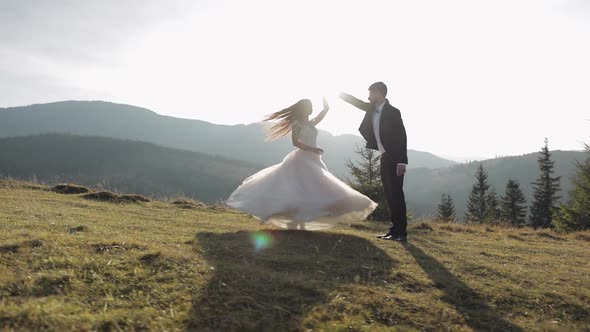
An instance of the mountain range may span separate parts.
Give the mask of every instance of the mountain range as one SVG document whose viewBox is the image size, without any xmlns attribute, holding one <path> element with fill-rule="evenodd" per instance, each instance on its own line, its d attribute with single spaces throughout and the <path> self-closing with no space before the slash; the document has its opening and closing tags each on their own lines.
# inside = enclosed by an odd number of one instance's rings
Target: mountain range
<svg viewBox="0 0 590 332">
<path fill-rule="evenodd" d="M 247 176 L 264 167 L 279 162 L 293 148 L 289 139 L 285 138 L 270 142 L 265 141 L 265 125 L 261 123 L 231 126 L 159 115 L 149 110 L 133 106 L 96 101 L 68 101 L 0 109 L 0 175 L 29 179 L 34 178 L 48 182 L 70 181 L 91 186 L 97 185 L 120 191 L 140 193 L 155 196 L 187 195 L 210 203 L 224 199 Z M 406 176 L 405 188 L 408 207 L 416 217 L 434 215 L 441 195 L 447 192 L 454 199 L 458 217 L 464 214 L 468 194 L 475 180 L 474 175 L 479 162 L 459 164 L 426 152 L 409 150 L 410 169 Z M 492 159 L 482 161 L 484 169 L 488 172 L 490 185 L 501 195 L 509 178 L 518 180 L 529 202 L 532 195 L 531 183 L 538 174 L 537 162 L 538 152 L 525 155 Z M 353 135 L 335 136 L 320 130 L 318 144 L 327 151 L 322 157 L 331 171 L 338 176 L 348 176 L 345 160 L 356 160 L 355 149 L 365 144 L 361 137 Z M 587 155 L 580 151 L 552 151 L 556 174 L 562 176 L 562 195 L 565 201 L 572 186 L 568 178 L 574 174 L 574 161 L 586 159 Z"/>
<path fill-rule="evenodd" d="M 166 148 L 149 143 L 101 137 L 80 136 L 59 134 L 46 134 L 41 135 L 5 138 L 0 139 L 0 176 L 29 180 L 34 180 L 50 184 L 63 183 L 73 183 L 125 193 L 136 193 L 154 197 L 167 197 L 186 196 L 199 199 L 207 203 L 215 203 L 225 198 L 248 176 L 259 170 L 261 166 L 246 162 L 189 151 Z"/>
<path fill-rule="evenodd" d="M 80 135 L 100 136 L 141 141 L 157 144 L 162 146 L 221 156 L 255 163 L 266 166 L 280 162 L 293 148 L 290 138 L 284 138 L 266 143 L 266 132 L 264 123 L 257 123 L 246 125 L 220 125 L 198 120 L 183 119 L 160 115 L 147 109 L 134 106 L 97 101 L 66 101 L 53 103 L 7 108 L 0 108 L 0 137 L 28 136 L 49 133 L 65 133 Z M 349 174 L 345 161 L 348 157 L 355 161 L 357 157 L 354 152 L 357 146 L 364 146 L 364 141 L 360 136 L 350 135 L 335 136 L 321 129 L 318 136 L 318 144 L 326 151 L 322 158 L 332 173 L 340 176 Z M 411 168 L 439 168 L 456 164 L 456 162 L 442 158 L 427 152 L 408 150 L 408 156 Z"/>
</svg>

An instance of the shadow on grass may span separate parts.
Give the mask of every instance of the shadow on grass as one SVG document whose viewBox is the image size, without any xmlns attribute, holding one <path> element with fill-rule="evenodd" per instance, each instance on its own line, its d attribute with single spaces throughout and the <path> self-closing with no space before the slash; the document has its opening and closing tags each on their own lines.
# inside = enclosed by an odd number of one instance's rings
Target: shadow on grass
<svg viewBox="0 0 590 332">
<path fill-rule="evenodd" d="M 336 290 L 339 285 L 359 282 L 365 284 L 383 279 L 397 263 L 368 240 L 349 235 L 329 233 L 300 231 L 267 231 L 263 232 L 211 233 L 197 233 L 195 250 L 203 253 L 215 272 L 205 289 L 195 297 L 186 329 L 192 331 L 226 331 L 237 330 L 276 331 L 303 330 L 303 320 L 314 306 L 326 302 L 330 293 Z"/>
<path fill-rule="evenodd" d="M 477 331 L 524 331 L 523 329 L 500 316 L 481 296 L 458 278 L 446 269 L 445 266 L 432 257 L 427 254 L 421 249 L 410 243 L 408 243 L 403 246 L 413 257 L 438 288 L 444 292 L 442 300 L 451 305 L 463 316 L 467 325 Z"/>
</svg>

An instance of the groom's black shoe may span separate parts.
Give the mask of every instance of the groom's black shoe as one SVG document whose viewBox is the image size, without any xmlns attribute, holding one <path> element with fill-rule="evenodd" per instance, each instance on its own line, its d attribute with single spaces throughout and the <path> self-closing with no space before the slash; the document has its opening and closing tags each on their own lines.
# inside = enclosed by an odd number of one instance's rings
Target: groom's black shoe
<svg viewBox="0 0 590 332">
<path fill-rule="evenodd" d="M 382 239 L 389 239 L 393 237 L 393 233 L 390 231 L 385 234 L 381 235 L 377 235 L 376 237 Z"/>
</svg>

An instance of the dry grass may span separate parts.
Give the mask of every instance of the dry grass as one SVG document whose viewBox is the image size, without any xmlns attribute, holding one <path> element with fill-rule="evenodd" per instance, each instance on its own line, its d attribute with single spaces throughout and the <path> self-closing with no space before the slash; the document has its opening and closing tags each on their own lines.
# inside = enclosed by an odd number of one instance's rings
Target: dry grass
<svg viewBox="0 0 590 332">
<path fill-rule="evenodd" d="M 155 201 L 138 204 L 115 204 L 27 188 L 21 184 L 0 182 L 0 330 L 100 330 L 187 330 L 204 331 L 259 330 L 263 331 L 308 330 L 347 331 L 436 330 L 469 331 L 476 330 L 517 331 L 526 330 L 582 331 L 590 329 L 590 263 L 589 232 L 565 235 L 528 229 L 429 223 L 410 226 L 410 241 L 407 245 L 373 238 L 387 225 L 361 222 L 352 227 L 339 227 L 325 232 L 283 231 L 260 225 L 253 218 L 219 208 L 180 209 L 168 203 Z"/>
</svg>

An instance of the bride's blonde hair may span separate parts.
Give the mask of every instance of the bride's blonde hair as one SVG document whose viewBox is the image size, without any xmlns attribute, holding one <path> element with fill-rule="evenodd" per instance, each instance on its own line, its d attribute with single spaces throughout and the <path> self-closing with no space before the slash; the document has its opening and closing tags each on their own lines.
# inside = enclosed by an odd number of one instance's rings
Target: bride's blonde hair
<svg viewBox="0 0 590 332">
<path fill-rule="evenodd" d="M 311 101 L 308 99 L 301 99 L 296 103 L 287 108 L 269 115 L 263 121 L 278 121 L 272 125 L 267 136 L 267 140 L 271 141 L 287 135 L 292 129 L 292 125 L 295 120 L 301 119 L 302 111 L 307 107 L 311 109 L 312 105 Z"/>
</svg>

